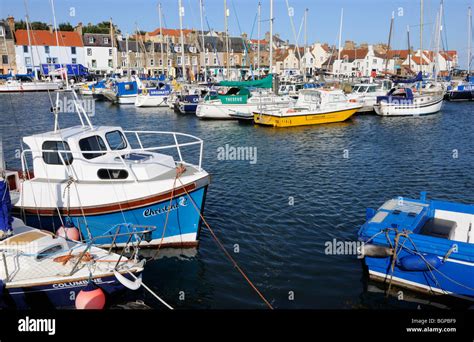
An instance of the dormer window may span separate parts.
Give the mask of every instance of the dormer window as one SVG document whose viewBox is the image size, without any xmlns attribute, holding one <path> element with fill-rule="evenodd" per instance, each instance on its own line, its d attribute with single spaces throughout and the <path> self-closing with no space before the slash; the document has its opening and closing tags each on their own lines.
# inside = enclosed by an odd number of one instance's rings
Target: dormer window
<svg viewBox="0 0 474 342">
<path fill-rule="evenodd" d="M 71 153 L 64 151 L 70 151 L 68 143 L 64 141 L 46 141 L 42 144 L 43 156 L 43 160 L 46 164 L 53 165 L 70 165 L 73 161 L 73 157 Z M 63 151 L 61 152 L 51 152 L 53 151 Z"/>
<path fill-rule="evenodd" d="M 83 151 L 96 151 L 92 153 L 83 153 L 83 157 L 87 159 L 93 159 L 100 156 L 105 155 L 105 153 L 97 152 L 100 151 L 107 151 L 107 148 L 102 138 L 101 137 L 96 135 L 81 139 L 79 142 L 79 146 L 82 152 Z"/>
</svg>

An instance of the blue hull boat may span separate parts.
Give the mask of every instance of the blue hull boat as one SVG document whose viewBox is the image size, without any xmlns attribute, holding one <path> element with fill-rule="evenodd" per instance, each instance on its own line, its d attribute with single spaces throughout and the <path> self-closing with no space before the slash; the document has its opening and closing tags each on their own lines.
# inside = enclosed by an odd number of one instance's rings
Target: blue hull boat
<svg viewBox="0 0 474 342">
<path fill-rule="evenodd" d="M 470 205 L 436 200 L 426 200 L 426 194 L 422 193 L 420 199 L 414 199 L 398 198 L 387 201 L 376 211 L 372 209 L 367 209 L 367 221 L 358 231 L 359 240 L 363 242 L 362 252 L 371 279 L 385 282 L 390 288 L 392 284 L 435 295 L 447 295 L 474 301 L 474 206 Z"/>
</svg>

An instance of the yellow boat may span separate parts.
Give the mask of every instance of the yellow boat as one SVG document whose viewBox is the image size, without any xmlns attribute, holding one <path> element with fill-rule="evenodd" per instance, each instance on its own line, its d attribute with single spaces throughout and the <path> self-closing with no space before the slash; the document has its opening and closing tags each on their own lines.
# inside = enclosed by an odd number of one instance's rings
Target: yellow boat
<svg viewBox="0 0 474 342">
<path fill-rule="evenodd" d="M 341 90 L 308 89 L 301 91 L 297 102 L 294 107 L 280 108 L 282 107 L 267 108 L 263 108 L 258 112 L 254 112 L 254 123 L 276 127 L 288 127 L 329 123 L 340 122 L 347 120 L 363 106 L 359 103 L 350 101 Z"/>
</svg>

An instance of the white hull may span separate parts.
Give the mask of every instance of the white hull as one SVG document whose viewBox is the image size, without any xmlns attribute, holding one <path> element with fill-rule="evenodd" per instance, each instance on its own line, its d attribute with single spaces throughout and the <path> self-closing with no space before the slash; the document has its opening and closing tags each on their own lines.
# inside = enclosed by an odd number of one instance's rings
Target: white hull
<svg viewBox="0 0 474 342">
<path fill-rule="evenodd" d="M 137 95 L 135 101 L 135 106 L 140 107 L 165 107 L 169 106 L 168 101 L 169 96 L 168 95 L 164 96 L 157 96 L 141 95 Z"/>
<path fill-rule="evenodd" d="M 377 115 L 384 116 L 417 116 L 434 114 L 440 111 L 442 107 L 443 101 L 442 97 L 437 96 L 435 97 L 430 97 L 426 98 L 424 102 L 420 101 L 419 102 L 420 98 L 415 99 L 415 102 L 411 104 L 401 104 L 382 102 L 374 106 L 375 111 Z"/>
<path fill-rule="evenodd" d="M 31 82 L 18 84 L 17 83 L 11 84 L 4 84 L 0 85 L 0 92 L 24 92 L 47 91 L 52 91 L 57 90 L 61 87 L 56 83 L 48 82 Z"/>
<path fill-rule="evenodd" d="M 118 103 L 121 104 L 135 104 L 135 102 L 137 95 L 127 95 L 123 96 L 119 96 L 118 99 Z"/>
<path fill-rule="evenodd" d="M 295 101 L 288 97 L 278 97 L 274 96 L 272 97 L 268 97 L 270 100 L 260 102 L 257 97 L 249 99 L 249 101 L 254 101 L 244 104 L 223 104 L 219 101 L 206 102 L 198 104 L 196 111 L 196 116 L 203 119 L 236 119 L 235 115 L 238 114 L 246 116 L 251 115 L 255 112 L 259 112 L 261 108 L 265 108 L 265 106 L 278 107 L 287 107 Z"/>
</svg>

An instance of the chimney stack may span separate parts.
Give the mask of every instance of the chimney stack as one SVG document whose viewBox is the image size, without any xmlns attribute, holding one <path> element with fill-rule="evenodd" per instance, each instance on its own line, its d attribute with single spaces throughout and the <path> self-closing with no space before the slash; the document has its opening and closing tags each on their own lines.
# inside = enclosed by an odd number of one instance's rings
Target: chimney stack
<svg viewBox="0 0 474 342">
<path fill-rule="evenodd" d="M 80 22 L 74 27 L 74 31 L 78 33 L 82 36 L 83 34 L 83 26 L 82 22 Z"/>
<path fill-rule="evenodd" d="M 15 26 L 15 21 L 13 16 L 8 16 L 7 19 L 7 23 L 9 27 L 12 37 L 13 38 L 14 38 Z"/>
</svg>

